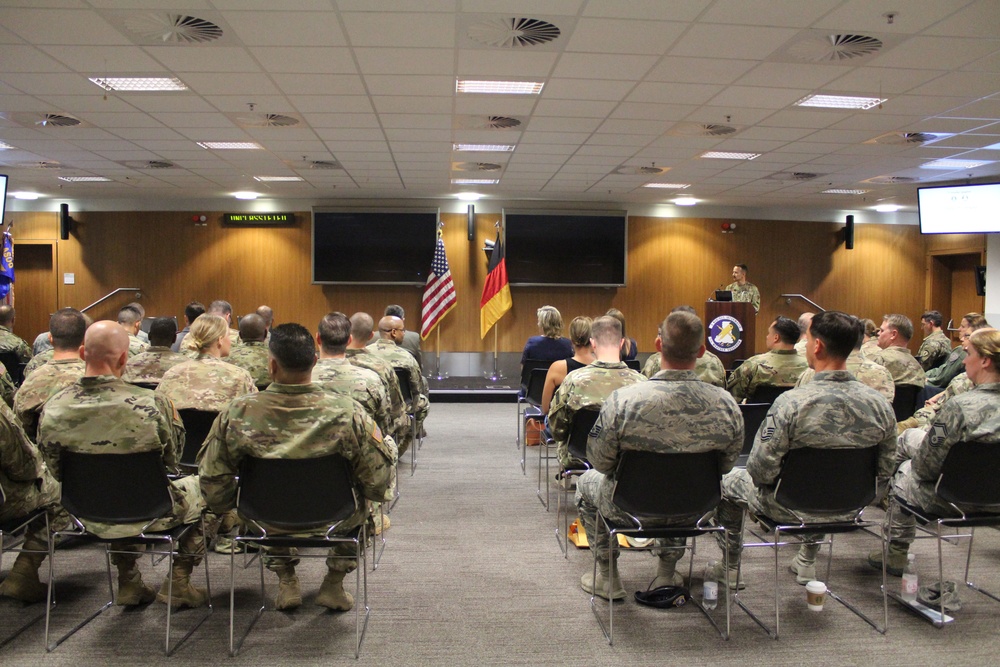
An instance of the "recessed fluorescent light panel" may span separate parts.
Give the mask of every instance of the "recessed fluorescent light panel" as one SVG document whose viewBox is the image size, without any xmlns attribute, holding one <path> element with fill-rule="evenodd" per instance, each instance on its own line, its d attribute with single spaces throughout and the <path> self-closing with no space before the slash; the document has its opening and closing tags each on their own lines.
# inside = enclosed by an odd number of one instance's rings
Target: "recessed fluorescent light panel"
<svg viewBox="0 0 1000 667">
<path fill-rule="evenodd" d="M 760 156 L 761 154 L 742 152 L 709 151 L 699 156 L 702 158 L 718 159 L 741 160 L 752 160 Z"/>
<path fill-rule="evenodd" d="M 259 194 L 255 192 L 247 191 L 239 191 L 231 193 L 235 198 L 243 200 L 254 200 L 258 198 Z"/>
<path fill-rule="evenodd" d="M 681 206 L 692 206 L 697 204 L 698 200 L 692 197 L 680 197 L 673 200 L 673 204 Z"/>
<path fill-rule="evenodd" d="M 804 97 L 795 103 L 795 106 L 853 110 L 865 110 L 870 109 L 888 100 L 874 96 L 873 97 L 827 95 L 816 94 Z"/>
<path fill-rule="evenodd" d="M 40 196 L 38 193 L 22 191 L 19 191 L 11 193 L 16 199 L 23 200 L 37 200 Z"/>
<path fill-rule="evenodd" d="M 467 179 L 460 178 L 456 179 L 451 179 L 451 184 L 462 185 L 493 185 L 499 183 L 499 179 Z"/>
<path fill-rule="evenodd" d="M 88 79 L 105 90 L 119 92 L 147 92 L 180 91 L 187 90 L 187 86 L 178 79 L 171 77 L 97 77 Z"/>
<path fill-rule="evenodd" d="M 651 183 L 645 183 L 642 187 L 650 188 L 671 189 L 685 189 L 691 186 L 690 184 L 676 183 L 664 183 L 655 182 Z"/>
<path fill-rule="evenodd" d="M 293 176 L 253 176 L 254 180 L 261 182 L 294 182 L 303 181 L 303 177 Z"/>
<path fill-rule="evenodd" d="M 888 213 L 895 212 L 899 211 L 902 207 L 898 205 L 890 204 L 884 204 L 882 205 L 878 205 L 874 207 L 874 210 L 881 213 Z"/>
<path fill-rule="evenodd" d="M 453 151 L 472 152 L 511 152 L 515 150 L 515 145 L 492 144 L 463 144 L 457 143 L 453 145 Z"/>
<path fill-rule="evenodd" d="M 466 80 L 458 79 L 456 83 L 456 92 L 460 93 L 481 94 L 540 94 L 544 86 L 544 82 L 518 81 L 500 81 Z"/>
<path fill-rule="evenodd" d="M 108 182 L 112 180 L 106 177 L 94 176 L 61 176 L 57 179 L 68 182 Z"/>
<path fill-rule="evenodd" d="M 4 150 L 13 149 L 14 147 L 3 142 L 0 142 L 0 150 Z"/>
<path fill-rule="evenodd" d="M 861 189 L 829 189 L 827 190 L 821 191 L 826 194 L 836 194 L 853 195 L 857 195 L 864 194 L 870 192 L 869 190 Z"/>
<path fill-rule="evenodd" d="M 197 144 L 203 148 L 213 150 L 261 150 L 263 147 L 255 142 L 224 142 L 197 142 Z"/>
<path fill-rule="evenodd" d="M 954 159 L 940 159 L 922 164 L 920 167 L 926 169 L 956 170 L 971 169 L 986 165 L 992 163 L 989 161 L 974 161 Z"/>
</svg>

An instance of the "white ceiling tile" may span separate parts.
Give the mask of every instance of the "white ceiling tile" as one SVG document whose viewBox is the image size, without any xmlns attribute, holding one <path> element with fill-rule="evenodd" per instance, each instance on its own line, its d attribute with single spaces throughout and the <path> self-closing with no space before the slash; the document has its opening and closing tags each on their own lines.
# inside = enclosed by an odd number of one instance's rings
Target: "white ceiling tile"
<svg viewBox="0 0 1000 667">
<path fill-rule="evenodd" d="M 823 111 L 814 109 L 798 108 L 780 110 L 767 118 L 760 123 L 766 126 L 816 128 L 822 128 L 843 120 L 853 114 L 851 112 L 841 111 Z"/>
<path fill-rule="evenodd" d="M 335 14 L 329 12 L 289 11 L 282 0 L 282 11 L 235 11 L 226 13 L 226 20 L 244 43 L 260 46 L 342 46 L 347 43 Z M 274 6 L 273 2 L 267 5 Z"/>
<path fill-rule="evenodd" d="M 794 103 L 811 92 L 810 89 L 780 88 L 769 88 L 761 86 L 728 86 L 709 101 L 712 106 L 729 106 L 735 109 L 751 108 L 768 109 L 782 109 Z"/>
<path fill-rule="evenodd" d="M 121 136 L 124 130 L 141 128 L 143 134 L 152 128 L 165 129 L 161 123 L 147 114 L 139 113 L 92 113 L 80 114 L 82 120 L 99 126 L 113 128 L 116 135 Z"/>
<path fill-rule="evenodd" d="M 946 117 L 967 118 L 974 118 L 996 120 L 1000 120 L 1000 98 L 990 98 L 976 101 L 969 104 L 962 105 L 941 114 Z"/>
<path fill-rule="evenodd" d="M 69 72 L 69 69 L 48 55 L 40 49 L 33 46 L 21 44 L 14 44 L 3 47 L 3 72 Z"/>
<path fill-rule="evenodd" d="M 585 141 L 590 136 L 591 132 L 587 131 L 577 132 L 544 131 L 536 129 L 534 122 L 532 128 L 524 132 L 523 136 L 522 145 L 528 142 L 543 144 L 579 145 Z"/>
<path fill-rule="evenodd" d="M 350 49 L 343 47 L 284 46 L 286 47 L 256 47 L 248 49 L 266 71 L 280 73 L 333 74 L 356 74 L 357 70 Z"/>
<path fill-rule="evenodd" d="M 837 30 L 841 30 L 848 26 L 851 30 L 877 32 L 915 34 L 925 29 L 946 17 L 968 3 L 968 0 L 907 0 L 905 6 L 898 5 L 892 0 L 849 0 L 817 21 L 815 26 Z M 882 14 L 891 11 L 899 13 L 892 24 L 888 24 Z"/>
<path fill-rule="evenodd" d="M 350 113 L 355 112 L 373 112 L 374 110 L 367 96 L 357 95 L 296 95 L 289 98 L 290 102 L 298 111 L 307 117 L 308 122 L 315 124 L 317 119 L 321 119 L 325 113 L 334 112 Z"/>
<path fill-rule="evenodd" d="M 512 116 L 520 118 L 531 115 L 537 103 L 542 102 L 533 96 L 507 95 L 462 95 L 452 98 L 448 97 L 433 98 L 443 101 L 454 102 L 456 114 L 467 115 L 497 115 Z"/>
<path fill-rule="evenodd" d="M 455 79 L 451 76 L 424 76 L 416 75 L 412 76 L 371 75 L 363 77 L 371 95 L 412 95 L 416 96 L 437 95 L 452 95 L 455 87 Z"/>
<path fill-rule="evenodd" d="M 208 114 L 216 111 L 214 107 L 201 98 L 189 92 L 182 93 L 132 93 L 127 95 L 126 99 L 133 107 L 146 112 L 169 112 L 173 113 L 182 112 L 198 112 Z"/>
<path fill-rule="evenodd" d="M 535 0 L 505 0 L 502 4 L 502 11 L 508 16 L 523 15 L 532 16 L 538 13 L 540 7 L 544 7 L 546 14 L 551 15 L 576 15 L 580 10 L 582 6 L 586 4 L 585 0 L 546 0 L 542 3 Z M 489 13 L 494 14 L 501 10 L 495 0 L 461 0 L 459 4 L 462 12 Z"/>
<path fill-rule="evenodd" d="M 402 75 L 421 74 L 439 74 L 452 71 L 454 67 L 454 55 L 451 49 L 429 48 L 356 48 L 352 50 L 356 57 L 361 73 L 365 75 L 378 74 Z"/>
<path fill-rule="evenodd" d="M 743 127 L 761 123 L 776 113 L 773 109 L 746 108 L 734 108 L 730 106 L 714 106 L 707 105 L 699 107 L 683 118 L 683 122 L 721 123 Z"/>
<path fill-rule="evenodd" d="M 811 0 L 805 3 L 798 0 L 716 0 L 699 18 L 707 22 L 743 25 L 753 25 L 787 27 L 807 27 L 839 4 L 840 0 Z"/>
<path fill-rule="evenodd" d="M 595 131 L 602 123 L 601 119 L 587 118 L 569 118 L 547 117 L 538 117 L 532 119 L 529 132 L 525 134 L 528 136 L 536 132 L 548 132 L 589 133 Z"/>
<path fill-rule="evenodd" d="M 452 99 L 445 97 L 420 97 L 398 96 L 373 96 L 372 101 L 378 113 L 404 113 L 411 112 L 441 114 L 451 115 Z"/>
<path fill-rule="evenodd" d="M 741 86 L 754 86 L 815 89 L 822 87 L 831 81 L 850 72 L 852 68 L 845 66 L 828 65 L 821 67 L 813 65 L 772 62 L 765 62 L 758 65 L 739 79 L 735 83 Z"/>
<path fill-rule="evenodd" d="M 455 41 L 455 22 L 451 16 L 419 13 L 387 13 L 352 12 L 342 14 L 350 43 L 356 47 L 419 47 L 434 46 L 444 48 L 453 48 Z"/>
<path fill-rule="evenodd" d="M 334 114 L 323 114 L 319 122 L 318 128 L 375 128 L 379 127 L 378 120 L 374 114 L 354 113 L 342 113 Z M 318 129 L 317 134 L 323 135 Z"/>
<path fill-rule="evenodd" d="M 567 52 L 636 54 L 663 55 L 686 28 L 686 24 L 677 22 L 638 20 L 620 20 L 605 18 L 584 18 L 579 20 L 565 48 Z"/>
<path fill-rule="evenodd" d="M 636 86 L 627 99 L 628 102 L 647 102 L 669 104 L 690 104 L 697 105 L 704 104 L 723 90 L 723 86 L 714 84 L 665 83 L 653 82 L 642 82 Z"/>
<path fill-rule="evenodd" d="M 105 45 L 109 46 L 129 44 L 127 39 L 96 13 L 84 10 L 8 8 L 0 8 L 0 25 L 30 43 L 38 45 L 55 44 Z"/>
<path fill-rule="evenodd" d="M 1000 5 L 992 0 L 980 0 L 928 28 L 926 34 L 935 35 L 965 37 L 973 36 L 993 38 L 997 36 L 997 27 L 1000 23 Z"/>
<path fill-rule="evenodd" d="M 646 135 L 651 137 L 658 136 L 664 132 L 668 127 L 669 123 L 657 120 L 610 119 L 601 124 L 598 131 L 605 134 L 640 135 Z"/>
<path fill-rule="evenodd" d="M 73 73 L 4 73 L 0 75 L 5 83 L 14 88 L 21 90 L 31 90 L 33 95 L 80 95 L 95 94 L 95 98 L 101 96 L 94 91 L 101 91 L 98 87 L 82 75 Z"/>
<path fill-rule="evenodd" d="M 334 75 L 296 74 L 288 73 L 286 74 L 275 74 L 271 76 L 275 84 L 287 95 L 345 95 L 350 96 L 367 94 L 361 76 L 349 75 Z M 209 93 L 218 91 L 208 91 Z"/>
<path fill-rule="evenodd" d="M 755 27 L 712 24 L 713 25 L 698 24 L 693 26 L 671 49 L 670 55 L 712 58 L 764 59 L 796 35 L 798 30 L 773 27 Z"/>
<path fill-rule="evenodd" d="M 824 92 L 843 91 L 841 92 L 860 93 L 888 97 L 905 93 L 943 75 L 939 70 L 923 70 L 904 68 L 860 67 L 823 86 Z"/>
<path fill-rule="evenodd" d="M 932 116 L 937 115 L 945 115 L 955 109 L 967 101 L 965 98 L 956 97 L 904 95 L 892 99 L 884 104 L 884 108 L 899 114 Z"/>
<path fill-rule="evenodd" d="M 707 57 L 699 57 L 695 58 L 672 56 L 667 56 L 658 62 L 650 71 L 644 80 L 651 81 L 679 82 L 711 84 L 731 84 L 755 66 L 756 61 Z"/>
<path fill-rule="evenodd" d="M 383 127 L 388 128 L 445 129 L 450 129 L 452 125 L 450 117 L 434 114 L 425 114 L 411 113 L 409 114 L 380 114 L 379 118 Z"/>
<path fill-rule="evenodd" d="M 558 79 L 547 82 L 542 94 L 543 99 L 600 100 L 621 100 L 636 84 L 632 81 L 570 79 Z"/>
<path fill-rule="evenodd" d="M 143 49 L 151 57 L 164 65 L 167 69 L 179 74 L 186 72 L 254 72 L 262 70 L 245 48 L 221 46 L 211 48 L 211 57 L 205 58 L 205 50 L 197 48 L 188 48 L 180 46 L 148 46 Z"/>
<path fill-rule="evenodd" d="M 161 64 L 151 57 L 141 48 L 133 46 L 91 46 L 52 45 L 39 47 L 53 58 L 63 63 L 72 70 L 88 76 L 126 76 L 142 74 L 151 74 L 164 75 L 167 71 Z"/>
<path fill-rule="evenodd" d="M 493 50 L 459 49 L 458 54 L 458 64 L 457 75 L 462 78 L 491 77 L 515 77 L 519 80 L 527 78 L 548 76 L 559 54 L 551 51 L 511 51 L 500 54 Z"/>
<path fill-rule="evenodd" d="M 655 120 L 664 122 L 680 120 L 698 108 L 698 105 L 663 104 L 631 102 L 624 102 L 617 106 L 609 118 L 648 120 Z"/>
<path fill-rule="evenodd" d="M 995 72 L 1000 71 L 1000 51 L 999 51 L 984 58 L 979 59 L 968 64 L 962 67 L 963 70 L 976 71 L 988 71 Z"/>
<path fill-rule="evenodd" d="M 234 128 L 233 123 L 227 118 L 214 113 L 164 113 L 152 112 L 151 115 L 165 125 L 179 130 L 182 128 Z M 243 134 L 242 129 L 239 133 Z"/>
<path fill-rule="evenodd" d="M 564 53 L 554 69 L 553 76 L 559 78 L 593 79 L 638 80 L 654 65 L 657 59 L 653 56 L 631 55 L 620 55 L 577 53 Z"/>
<path fill-rule="evenodd" d="M 250 113 L 249 104 L 254 104 L 254 113 L 280 113 L 287 114 L 295 112 L 284 95 L 269 95 L 247 94 L 238 95 L 203 95 L 203 99 L 217 109 L 225 113 L 237 113 L 246 114 Z"/>
<path fill-rule="evenodd" d="M 922 36 L 915 36 L 871 60 L 871 65 L 875 67 L 893 67 L 948 71 L 953 70 L 997 51 L 1000 47 L 1000 40 L 983 40 Z"/>
<path fill-rule="evenodd" d="M 58 109 L 72 110 L 73 115 L 81 117 L 94 112 L 101 113 L 137 113 L 137 108 L 116 95 L 110 95 L 105 99 L 102 91 L 96 87 L 87 94 L 81 95 L 39 95 L 38 99 L 42 106 L 50 105 Z M 0 105 L 6 111 L 17 111 L 6 105 Z"/>
<path fill-rule="evenodd" d="M 610 101 L 577 101 L 544 99 L 538 101 L 533 113 L 533 117 L 543 117 L 547 116 L 560 117 L 571 117 L 604 118 L 615 109 L 617 103 Z"/>
<path fill-rule="evenodd" d="M 364 129 L 358 128 L 340 128 L 327 126 L 314 128 L 318 136 L 327 141 L 333 142 L 340 141 L 384 141 L 385 137 L 383 131 L 379 128 Z"/>
<path fill-rule="evenodd" d="M 250 94 L 275 95 L 281 94 L 269 76 L 263 73 L 230 72 L 222 76 L 210 73 L 192 72 L 185 75 L 184 81 L 193 92 L 206 95 L 210 94 L 217 95 Z"/>
<path fill-rule="evenodd" d="M 908 94 L 943 96 L 968 96 L 977 97 L 991 95 L 1000 91 L 1000 72 L 949 72 L 924 85 L 911 90 Z"/>
</svg>

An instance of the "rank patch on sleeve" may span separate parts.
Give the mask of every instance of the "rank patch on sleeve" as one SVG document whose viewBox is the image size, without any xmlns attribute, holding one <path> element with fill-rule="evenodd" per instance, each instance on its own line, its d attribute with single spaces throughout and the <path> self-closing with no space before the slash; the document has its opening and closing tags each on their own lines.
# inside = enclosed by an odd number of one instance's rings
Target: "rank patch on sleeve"
<svg viewBox="0 0 1000 667">
<path fill-rule="evenodd" d="M 773 415 L 769 413 L 766 417 L 759 432 L 761 441 L 764 442 L 769 441 L 773 436 L 776 429 L 775 420 Z"/>
</svg>

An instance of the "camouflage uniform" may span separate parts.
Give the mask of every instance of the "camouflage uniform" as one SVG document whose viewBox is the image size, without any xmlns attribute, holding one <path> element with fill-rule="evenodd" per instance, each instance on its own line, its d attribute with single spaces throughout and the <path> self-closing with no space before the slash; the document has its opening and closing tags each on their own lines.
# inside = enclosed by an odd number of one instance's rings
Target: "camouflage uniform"
<svg viewBox="0 0 1000 667">
<path fill-rule="evenodd" d="M 382 357 L 388 361 L 393 369 L 401 368 L 409 371 L 409 381 L 410 391 L 413 402 L 408 408 L 415 416 L 417 424 L 416 428 L 419 432 L 429 410 L 429 390 L 426 380 L 422 375 L 419 366 L 412 355 L 388 339 L 380 339 L 368 347 L 371 352 Z"/>
<path fill-rule="evenodd" d="M 925 372 L 945 362 L 951 351 L 951 342 L 947 335 L 941 331 L 934 331 L 923 340 L 915 357 Z"/>
<path fill-rule="evenodd" d="M 229 356 L 224 358 L 224 361 L 244 369 L 250 374 L 257 386 L 267 386 L 271 381 L 268 369 L 268 351 L 267 344 L 263 341 L 244 341 L 242 345 L 237 348 L 232 348 Z"/>
<path fill-rule="evenodd" d="M 967 355 L 962 345 L 958 345 L 952 350 L 947 358 L 938 366 L 927 371 L 926 376 L 927 383 L 938 387 L 947 387 L 952 380 L 960 374 L 964 372 L 964 360 Z"/>
<path fill-rule="evenodd" d="M 190 360 L 173 367 L 163 375 L 156 392 L 170 398 L 177 410 L 192 408 L 209 411 L 220 411 L 232 400 L 242 395 L 257 392 L 253 379 L 246 371 L 209 354 L 201 354 L 194 360 Z"/>
<path fill-rule="evenodd" d="M 862 358 L 859 349 L 851 352 L 846 361 L 847 370 L 859 381 L 882 394 L 891 404 L 895 394 L 895 388 L 892 377 L 884 367 L 868 359 Z M 807 369 L 800 377 L 795 386 L 798 387 L 808 383 L 814 378 L 816 372 L 812 369 Z"/>
<path fill-rule="evenodd" d="M 623 451 L 684 452 L 701 452 L 717 450 L 723 452 L 722 471 L 729 471 L 737 460 L 743 441 L 743 419 L 736 402 L 723 390 L 700 381 L 691 370 L 665 370 L 658 373 L 649 381 L 622 388 L 612 393 L 605 401 L 588 442 L 588 460 L 594 468 L 578 478 L 576 500 L 582 521 L 593 549 L 599 554 L 606 554 L 609 540 L 606 531 L 596 531 L 596 515 L 598 510 L 611 520 L 624 521 L 628 518 L 612 503 L 615 483 L 615 472 Z M 659 546 L 682 546 L 685 539 L 658 540 Z M 690 522 L 701 517 L 689 517 Z"/>
<path fill-rule="evenodd" d="M 14 410 L 24 429 L 30 438 L 35 439 L 39 415 L 45 402 L 53 395 L 76 382 L 85 372 L 85 363 L 81 358 L 54 360 L 42 366 L 37 372 L 26 378 L 15 396 Z"/>
<path fill-rule="evenodd" d="M 793 350 L 778 349 L 751 357 L 734 370 L 727 383 L 727 388 L 737 401 L 751 398 L 759 386 L 793 386 L 801 375 L 808 367 L 807 361 Z"/>
<path fill-rule="evenodd" d="M 413 441 L 413 432 L 409 422 L 404 401 L 397 377 L 390 363 L 382 357 L 371 352 L 367 349 L 346 349 L 346 358 L 350 364 L 373 371 L 379 376 L 386 388 L 390 401 L 392 422 L 395 426 L 391 431 L 398 448 L 398 453 L 401 457 L 407 450 Z"/>
<path fill-rule="evenodd" d="M 339 453 L 350 461 L 358 497 L 378 501 L 382 500 L 388 487 L 397 452 L 382 438 L 381 432 L 359 403 L 348 397 L 331 394 L 315 384 L 291 385 L 272 383 L 266 390 L 256 395 L 237 398 L 219 415 L 199 454 L 201 489 L 209 508 L 216 513 L 226 512 L 236 507 L 237 475 L 243 458 L 249 456 L 267 458 L 311 458 Z M 368 515 L 366 504 L 360 501 L 357 511 L 337 528 L 336 534 L 347 533 L 364 522 Z M 271 549 L 267 564 L 272 569 L 296 563 L 282 556 L 294 555 L 288 550 Z M 356 560 L 330 557 L 327 562 L 329 570 L 349 572 L 356 568 Z M 355 549 L 349 545 L 337 545 L 331 549 L 330 555 L 350 556 Z M 324 534 L 328 528 L 324 526 L 309 534 Z M 269 532 L 282 533 L 277 529 Z"/>
<path fill-rule="evenodd" d="M 144 352 L 129 359 L 121 378 L 128 383 L 158 384 L 166 371 L 175 366 L 190 359 L 184 355 L 173 352 L 167 347 L 151 346 Z"/>
<path fill-rule="evenodd" d="M 326 358 L 318 360 L 312 371 L 312 381 L 331 393 L 348 396 L 359 402 L 365 409 L 367 413 L 376 423 L 387 438 L 392 431 L 391 403 L 388 397 L 388 392 L 378 375 L 374 371 L 351 364 L 346 358 Z"/>
<path fill-rule="evenodd" d="M 873 361 L 885 367 L 891 373 L 895 385 L 914 385 L 922 388 L 926 383 L 926 376 L 920 364 L 913 356 L 908 348 L 897 346 L 891 346 L 867 357 Z"/>
<path fill-rule="evenodd" d="M 755 312 L 759 312 L 761 300 L 760 293 L 757 287 L 748 281 L 743 286 L 735 282 L 726 286 L 724 289 L 732 292 L 732 298 L 734 302 L 748 302 L 752 304 Z"/>
<path fill-rule="evenodd" d="M 13 379 L 4 365 L 0 362 L 0 397 L 8 407 L 13 407 L 15 394 L 17 388 L 14 384 Z"/>
<path fill-rule="evenodd" d="M 900 432 L 910 428 L 927 429 L 934 420 L 935 415 L 939 412 L 943 405 L 955 396 L 972 390 L 975 386 L 964 372 L 954 378 L 943 392 L 937 396 L 937 400 L 929 405 L 925 405 L 915 412 L 913 416 L 899 423 L 898 428 Z"/>
<path fill-rule="evenodd" d="M 719 357 L 707 349 L 703 356 L 696 360 L 694 371 L 699 380 L 721 388 L 726 388 L 726 371 Z M 654 353 L 646 360 L 641 373 L 650 379 L 660 371 L 660 353 Z"/>
<path fill-rule="evenodd" d="M 136 336 L 128 333 L 129 340 L 128 357 L 132 358 L 141 354 L 147 350 L 149 346 Z"/>
<path fill-rule="evenodd" d="M 5 352 L 14 352 L 22 363 L 27 363 L 32 357 L 32 351 L 30 346 L 23 340 L 6 327 L 0 326 L 0 353 Z"/>
<path fill-rule="evenodd" d="M 168 399 L 149 390 L 126 383 L 110 375 L 80 378 L 77 382 L 54 395 L 44 404 L 38 429 L 39 446 L 49 468 L 57 480 L 61 479 L 59 463 L 61 451 L 110 455 L 148 451 L 161 452 L 168 471 L 175 472 L 184 440 L 184 425 Z M 182 524 L 198 523 L 196 527 L 187 533 L 179 546 L 182 556 L 175 560 L 197 565 L 205 549 L 200 520 L 204 505 L 199 491 L 197 475 L 169 481 L 173 505 L 169 513 L 149 525 L 151 531 L 167 530 Z M 104 539 L 128 538 L 139 534 L 146 522 L 126 524 L 95 522 L 84 522 L 87 530 Z M 134 561 L 139 554 L 112 554 L 112 562 L 116 564 Z"/>
<path fill-rule="evenodd" d="M 54 350 L 52 347 L 33 356 L 31 360 L 28 363 L 24 371 L 24 377 L 27 378 L 32 373 L 52 359 L 54 355 Z"/>
<path fill-rule="evenodd" d="M 881 351 L 876 337 L 872 337 L 871 339 L 863 343 L 860 350 L 862 357 L 870 359 L 876 354 L 880 353 Z"/>
<path fill-rule="evenodd" d="M 948 401 L 937 414 L 932 426 L 924 435 L 912 458 L 902 463 L 893 478 L 893 495 L 932 513 L 943 515 L 954 515 L 954 509 L 939 498 L 934 490 L 944 462 L 953 444 L 964 441 L 1000 445 L 1000 382 L 981 385 Z M 915 518 L 896 509 L 889 529 L 890 537 L 895 542 L 911 543 L 915 534 Z M 966 511 L 995 513 L 996 509 L 989 507 L 963 506 Z"/>
<path fill-rule="evenodd" d="M 570 372 L 555 392 L 548 415 L 548 425 L 556 444 L 557 458 L 564 469 L 570 467 L 583 468 L 583 462 L 569 455 L 568 445 L 574 415 L 581 410 L 599 410 L 608 396 L 618 388 L 645 381 L 645 377 L 636 371 L 629 369 L 624 362 L 606 362 L 597 360 L 588 365 Z"/>
<path fill-rule="evenodd" d="M 798 521 L 796 516 L 774 500 L 774 485 L 780 475 L 784 458 L 790 450 L 805 447 L 830 448 L 863 448 L 879 445 L 878 473 L 883 479 L 891 475 L 894 464 L 893 456 L 896 442 L 895 418 L 891 406 L 881 394 L 859 382 L 847 371 L 824 371 L 816 374 L 812 381 L 803 386 L 784 393 L 775 400 L 757 434 L 745 469 L 736 469 L 723 476 L 722 484 L 723 500 L 718 509 L 717 520 L 729 530 L 729 554 L 730 568 L 735 569 L 741 555 L 744 509 L 781 521 Z M 804 541 L 817 541 L 822 535 L 803 535 Z M 802 511 L 802 518 L 809 519 L 810 515 Z"/>
</svg>

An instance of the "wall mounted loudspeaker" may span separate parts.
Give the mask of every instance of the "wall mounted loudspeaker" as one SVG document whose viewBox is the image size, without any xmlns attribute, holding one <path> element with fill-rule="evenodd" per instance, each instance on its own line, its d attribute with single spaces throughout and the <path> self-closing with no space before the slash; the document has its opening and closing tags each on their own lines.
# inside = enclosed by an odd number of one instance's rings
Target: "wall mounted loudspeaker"
<svg viewBox="0 0 1000 667">
<path fill-rule="evenodd" d="M 68 240 L 70 236 L 70 232 L 74 221 L 73 220 L 69 213 L 69 205 L 63 202 L 60 206 L 60 240 Z"/>
<path fill-rule="evenodd" d="M 846 249 L 850 250 L 854 248 L 854 244 L 855 238 L 854 234 L 855 230 L 854 219 L 854 215 L 846 215 L 845 238 L 845 245 Z"/>
<path fill-rule="evenodd" d="M 975 278 L 976 292 L 977 296 L 986 296 L 986 271 L 987 267 L 984 265 L 975 265 Z"/>
<path fill-rule="evenodd" d="M 475 208 L 473 204 L 469 204 L 467 212 L 467 232 L 469 241 L 473 241 L 475 234 Z"/>
</svg>

